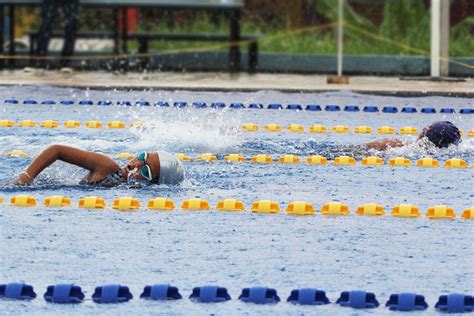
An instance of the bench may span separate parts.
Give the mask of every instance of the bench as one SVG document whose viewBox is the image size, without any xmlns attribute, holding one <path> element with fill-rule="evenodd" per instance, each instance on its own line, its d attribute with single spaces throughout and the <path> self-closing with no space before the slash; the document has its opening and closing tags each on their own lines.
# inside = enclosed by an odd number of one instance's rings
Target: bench
<svg viewBox="0 0 474 316">
<path fill-rule="evenodd" d="M 157 33 L 135 32 L 133 33 L 127 33 L 126 42 L 133 40 L 138 41 L 138 52 L 139 56 L 149 54 L 149 42 L 152 41 L 164 40 L 173 41 L 191 41 L 214 42 L 230 42 L 229 35 L 225 34 L 203 33 Z M 251 35 L 245 34 L 240 36 L 240 40 L 246 43 L 248 48 L 248 72 L 255 72 L 258 61 L 258 35 Z M 75 35 L 77 39 L 114 39 L 116 33 L 110 32 L 81 32 Z M 33 56 L 36 49 L 36 46 L 38 34 L 37 32 L 29 32 L 30 55 Z M 140 68 L 145 70 L 148 65 L 149 58 L 145 57 L 140 57 Z M 52 32 L 51 38 L 63 38 L 63 33 Z"/>
<path fill-rule="evenodd" d="M 245 40 L 249 41 L 249 69 L 255 69 L 257 61 L 258 48 L 256 36 L 241 36 L 241 11 L 244 5 L 244 0 L 80 0 L 81 6 L 88 7 L 95 7 L 112 8 L 114 11 L 114 32 L 103 32 L 84 34 L 84 36 L 93 36 L 89 38 L 112 38 L 114 41 L 114 54 L 127 53 L 127 42 L 130 40 L 138 40 L 141 52 L 148 52 L 148 42 L 154 40 L 169 40 L 216 41 L 229 42 L 229 71 L 239 71 L 241 55 L 240 50 L 240 41 Z M 223 12 L 228 12 L 229 22 L 229 34 L 172 34 L 150 33 L 127 33 L 126 23 L 122 23 L 122 27 L 119 32 L 118 10 L 129 7 L 147 8 L 158 8 L 168 10 L 211 10 Z M 9 9 L 10 25 L 10 42 L 14 38 L 15 26 L 15 8 L 19 6 L 40 6 L 43 0 L 0 0 L 0 25 L 4 25 L 5 11 L 7 5 Z M 4 37 L 3 32 L 0 32 L 0 55 L 3 55 Z M 10 45 L 8 55 L 15 56 L 15 45 Z M 126 21 L 126 10 L 122 10 L 122 20 Z M 10 59 L 9 63 L 13 68 L 14 64 L 14 59 Z M 1 68 L 4 62 L 0 62 Z M 78 38 L 82 38 L 80 33 Z"/>
</svg>

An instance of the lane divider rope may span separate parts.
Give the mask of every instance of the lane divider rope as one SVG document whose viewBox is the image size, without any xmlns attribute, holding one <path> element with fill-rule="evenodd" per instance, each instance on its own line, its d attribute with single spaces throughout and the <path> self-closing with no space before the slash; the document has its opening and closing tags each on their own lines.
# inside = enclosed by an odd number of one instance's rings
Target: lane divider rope
<svg viewBox="0 0 474 316">
<path fill-rule="evenodd" d="M 195 101 L 189 103 L 185 101 L 159 101 L 153 102 L 141 99 L 136 101 L 124 100 L 114 101 L 105 99 L 105 100 L 94 101 L 89 99 L 76 101 L 70 99 L 66 99 L 58 101 L 48 99 L 48 100 L 39 101 L 33 98 L 28 98 L 21 101 L 13 97 L 4 100 L 4 104 L 9 105 L 16 105 L 20 104 L 27 105 L 38 105 L 38 104 L 51 106 L 57 104 L 69 106 L 77 104 L 80 105 L 90 105 L 109 106 L 113 105 L 124 106 L 150 106 L 184 108 L 188 107 L 199 108 L 211 108 L 220 109 L 224 108 L 239 109 L 254 109 L 285 110 L 318 112 L 323 110 L 329 112 L 350 112 L 355 113 L 359 112 L 372 113 L 386 113 L 390 114 L 401 113 L 406 113 L 411 114 L 415 113 L 432 114 L 436 113 L 449 114 L 456 113 L 456 109 L 451 107 L 444 107 L 438 110 L 433 107 L 424 107 L 420 108 L 412 106 L 405 106 L 400 109 L 395 106 L 385 106 L 367 105 L 363 106 L 355 105 L 345 105 L 343 106 L 331 104 L 326 105 L 314 104 L 308 104 L 304 107 L 302 104 L 292 103 L 285 105 L 281 103 L 270 103 L 265 106 L 263 103 L 251 103 L 246 105 L 241 102 L 233 102 L 228 105 L 224 102 L 216 101 L 209 104 L 203 101 Z M 464 114 L 474 114 L 474 108 L 460 108 L 457 113 Z"/>
<path fill-rule="evenodd" d="M 85 301 L 85 295 L 80 286 L 73 284 L 57 284 L 48 286 L 43 296 L 48 303 L 70 304 L 77 304 Z M 111 304 L 128 302 L 134 297 L 128 286 L 120 284 L 107 284 L 97 286 L 91 296 L 92 301 L 99 304 L 106 303 Z M 423 295 L 410 292 L 392 293 L 384 306 L 393 311 L 419 311 L 426 310 L 428 306 Z M 342 291 L 335 303 L 342 307 L 350 307 L 356 309 L 371 309 L 379 307 L 379 303 L 374 293 L 361 290 L 353 290 L 351 291 Z M 474 308 L 473 297 L 465 294 L 452 293 L 440 295 L 434 308 L 439 311 L 453 313 L 473 312 Z M 232 300 L 227 288 L 216 285 L 195 286 L 188 298 L 194 303 L 220 303 Z M 288 303 L 296 305 L 326 305 L 331 303 L 324 290 L 313 288 L 300 288 L 291 290 L 287 299 Z M 281 300 L 276 289 L 267 287 L 257 286 L 242 289 L 238 298 L 242 303 L 265 304 L 278 304 Z M 144 286 L 139 298 L 149 301 L 168 301 L 181 300 L 183 297 L 176 286 L 168 284 L 153 284 Z M 0 284 L 0 298 L 5 299 L 30 301 L 38 297 L 32 285 L 22 283 Z"/>
<path fill-rule="evenodd" d="M 98 210 L 110 209 L 119 211 L 134 212 L 138 211 L 144 208 L 139 199 L 127 196 L 115 198 L 111 204 L 108 204 L 105 199 L 97 196 L 89 196 L 78 199 L 77 207 L 87 209 L 100 209 Z M 218 202 L 213 209 L 207 200 L 200 198 L 190 198 L 183 201 L 179 209 L 185 211 L 204 211 L 215 210 L 221 212 L 243 212 L 247 210 L 244 203 L 240 200 L 234 199 L 225 199 Z M 315 215 L 317 212 L 312 203 L 305 201 L 295 201 L 288 204 L 285 209 L 285 214 L 298 216 Z M 281 210 L 279 202 L 270 200 L 261 200 L 252 202 L 250 209 L 251 213 L 264 214 L 279 214 Z M 351 211 L 347 204 L 334 201 L 322 205 L 319 211 L 320 215 L 339 216 L 350 215 Z M 393 207 L 390 213 L 391 216 L 405 218 L 417 218 L 423 216 L 416 205 L 409 204 L 401 204 Z M 425 217 L 432 219 L 452 219 L 456 218 L 456 213 L 452 208 L 445 205 L 436 205 L 426 210 Z M 146 205 L 146 209 L 150 211 L 172 211 L 177 209 L 175 202 L 171 199 L 164 197 L 157 197 L 149 200 Z M 354 212 L 356 215 L 385 216 L 385 210 L 382 205 L 374 203 L 367 203 L 357 207 Z M 4 205 L 19 207 L 37 207 L 38 203 L 35 197 L 28 195 L 18 195 L 10 197 L 10 203 Z M 48 207 L 72 207 L 71 199 L 60 195 L 57 195 L 44 198 L 43 206 Z M 474 206 L 464 210 L 460 217 L 463 219 L 474 219 Z M 2 200 L 0 197 L 0 205 Z"/>
</svg>

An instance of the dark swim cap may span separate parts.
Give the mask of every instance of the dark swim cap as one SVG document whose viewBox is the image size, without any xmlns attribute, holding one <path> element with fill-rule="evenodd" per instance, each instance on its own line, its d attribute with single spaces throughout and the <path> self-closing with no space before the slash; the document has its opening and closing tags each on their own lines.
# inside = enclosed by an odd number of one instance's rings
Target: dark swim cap
<svg viewBox="0 0 474 316">
<path fill-rule="evenodd" d="M 422 133 L 421 133 L 420 137 L 427 137 L 436 147 L 441 148 L 447 147 L 452 144 L 457 144 L 460 142 L 461 136 L 459 129 L 452 123 L 448 121 L 440 121 L 434 123 L 429 126 L 424 128 Z"/>
</svg>

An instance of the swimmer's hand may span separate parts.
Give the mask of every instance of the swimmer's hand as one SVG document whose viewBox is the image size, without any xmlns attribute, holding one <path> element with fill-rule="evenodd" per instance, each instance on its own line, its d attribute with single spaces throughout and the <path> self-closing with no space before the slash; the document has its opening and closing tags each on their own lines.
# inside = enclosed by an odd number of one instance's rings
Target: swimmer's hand
<svg viewBox="0 0 474 316">
<path fill-rule="evenodd" d="M 369 149 L 374 149 L 379 151 L 383 151 L 389 148 L 393 148 L 405 146 L 404 145 L 400 140 L 396 139 L 389 139 L 385 138 L 387 139 L 376 140 L 365 144 Z"/>
<path fill-rule="evenodd" d="M 30 185 L 33 181 L 33 178 L 25 171 L 24 171 L 19 174 L 18 178 L 13 181 L 13 184 L 17 185 L 24 186 Z"/>
</svg>

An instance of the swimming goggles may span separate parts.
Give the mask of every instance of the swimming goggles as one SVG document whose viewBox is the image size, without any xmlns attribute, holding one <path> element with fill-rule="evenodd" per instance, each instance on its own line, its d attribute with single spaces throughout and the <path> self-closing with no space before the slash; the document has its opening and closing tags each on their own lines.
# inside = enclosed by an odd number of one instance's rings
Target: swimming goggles
<svg viewBox="0 0 474 316">
<path fill-rule="evenodd" d="M 137 154 L 136 157 L 138 160 L 143 162 L 143 165 L 140 172 L 140 175 L 144 178 L 151 182 L 153 182 L 153 178 L 150 166 L 147 163 L 146 165 L 147 156 L 148 158 L 147 152 L 141 152 Z"/>
</svg>

